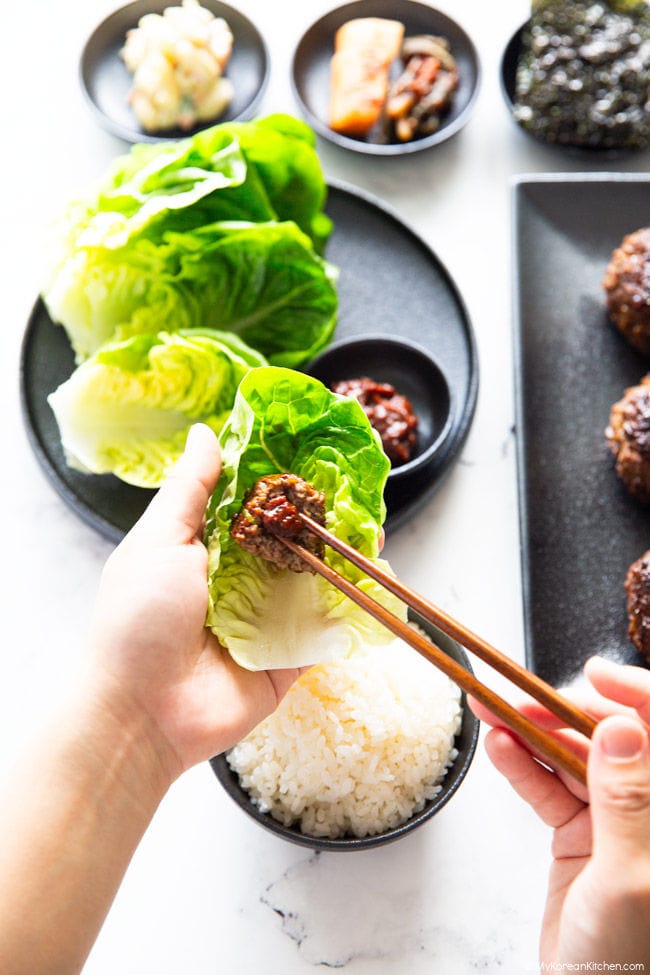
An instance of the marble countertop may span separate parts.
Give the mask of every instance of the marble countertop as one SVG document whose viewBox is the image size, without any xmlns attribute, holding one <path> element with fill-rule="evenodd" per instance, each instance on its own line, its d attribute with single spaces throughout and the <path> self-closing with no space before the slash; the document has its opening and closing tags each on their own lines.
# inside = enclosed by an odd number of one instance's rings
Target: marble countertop
<svg viewBox="0 0 650 975">
<path fill-rule="evenodd" d="M 480 745 L 470 774 L 457 795 L 433 821 L 392 846 L 364 853 L 316 855 L 284 843 L 245 818 L 219 787 L 207 764 L 186 774 L 169 792 L 136 855 L 85 969 L 86 975 L 211 975 L 216 972 L 297 975 L 331 967 L 356 975 L 535 971 L 550 838 L 490 766 Z M 325 175 L 359 186 L 384 200 L 427 241 L 447 267 L 463 295 L 475 329 L 480 361 L 480 390 L 474 422 L 459 459 L 432 499 L 388 539 L 385 553 L 400 576 L 516 659 L 523 659 L 523 645 L 511 353 L 511 180 L 516 174 L 581 169 L 580 160 L 532 143 L 509 120 L 499 89 L 499 59 L 506 41 L 528 14 L 525 0 L 494 4 L 457 0 L 437 5 L 463 24 L 479 50 L 483 72 L 481 92 L 468 125 L 459 135 L 432 151 L 392 160 L 366 157 L 318 142 Z M 4 571 L 0 649 L 0 772 L 11 765 L 20 743 L 83 660 L 86 633 L 96 584 L 111 546 L 68 509 L 44 477 L 27 440 L 20 413 L 19 354 L 22 334 L 41 282 L 40 244 L 45 226 L 68 198 L 99 175 L 126 144 L 102 130 L 84 102 L 78 80 L 78 57 L 87 35 L 112 8 L 111 0 L 27 0 L 3 10 L 3 147 L 1 153 L 3 308 L 0 401 L 5 459 L 0 484 Z M 305 28 L 329 7 L 318 0 L 244 1 L 240 6 L 267 38 L 273 70 L 260 112 L 297 110 L 288 78 L 292 51 Z M 650 156 L 646 153 L 616 163 L 617 170 L 648 171 Z"/>
</svg>

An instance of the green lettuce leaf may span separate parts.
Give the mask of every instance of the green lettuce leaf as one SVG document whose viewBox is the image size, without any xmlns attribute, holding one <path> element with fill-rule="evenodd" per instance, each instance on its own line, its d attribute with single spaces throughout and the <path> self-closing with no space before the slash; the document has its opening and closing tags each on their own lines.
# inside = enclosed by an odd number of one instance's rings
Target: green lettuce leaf
<svg viewBox="0 0 650 975">
<path fill-rule="evenodd" d="M 109 343 L 76 369 L 69 379 L 48 397 L 59 427 L 67 462 L 72 467 L 88 473 L 112 473 L 129 483 L 143 487 L 157 487 L 183 450 L 189 426 L 201 420 L 219 433 L 229 415 L 239 382 L 251 368 L 265 365 L 265 359 L 232 334 L 199 329 L 175 334 L 141 335 L 119 343 Z"/>
<path fill-rule="evenodd" d="M 93 353 L 106 341 L 138 333 L 194 327 L 231 328 L 281 365 L 301 365 L 329 341 L 336 315 L 335 273 L 319 256 L 332 227 L 323 210 L 327 191 L 310 127 L 288 116 L 276 115 L 258 121 L 217 125 L 179 142 L 137 146 L 114 164 L 106 180 L 87 198 L 69 205 L 52 246 L 49 278 L 42 295 L 52 319 L 65 327 L 79 362 Z M 240 279 L 251 271 L 251 297 L 244 298 Z M 289 349 L 287 358 L 275 355 L 283 345 Z M 267 326 L 272 334 L 269 343 L 264 340 Z"/>
<path fill-rule="evenodd" d="M 206 538 L 209 554 L 209 626 L 239 664 L 253 670 L 275 667 L 300 666 L 348 655 L 361 644 L 388 642 L 393 638 L 385 628 L 319 576 L 282 570 L 244 551 L 230 536 L 231 519 L 240 510 L 244 497 L 260 476 L 289 471 L 303 478 L 326 495 L 326 526 L 336 535 L 373 559 L 378 555 L 380 530 L 385 514 L 383 490 L 390 465 L 377 436 L 356 400 L 333 394 L 316 379 L 288 369 L 269 367 L 251 370 L 240 384 L 230 417 L 221 433 L 223 465 L 220 479 L 207 510 Z M 404 605 L 330 549 L 325 561 L 404 619 Z"/>
<path fill-rule="evenodd" d="M 325 205 L 327 192 L 319 160 L 315 150 L 316 140 L 313 130 L 303 122 L 289 115 L 276 114 L 252 123 L 232 123 L 231 128 L 242 149 L 250 170 L 254 171 L 259 181 L 265 188 L 270 205 L 280 220 L 293 220 L 312 240 L 317 251 L 321 254 L 332 229 L 332 222 L 323 211 Z"/>
<path fill-rule="evenodd" d="M 49 305 L 64 322 L 76 353 L 83 358 L 94 353 L 104 342 L 140 334 L 204 327 L 233 331 L 275 364 L 298 367 L 328 344 L 336 326 L 337 307 L 336 274 L 333 268 L 314 253 L 309 239 L 293 222 L 260 224 L 223 222 L 185 233 L 169 232 L 157 246 L 141 238 L 117 248 L 88 245 L 79 250 L 49 294 Z"/>
</svg>

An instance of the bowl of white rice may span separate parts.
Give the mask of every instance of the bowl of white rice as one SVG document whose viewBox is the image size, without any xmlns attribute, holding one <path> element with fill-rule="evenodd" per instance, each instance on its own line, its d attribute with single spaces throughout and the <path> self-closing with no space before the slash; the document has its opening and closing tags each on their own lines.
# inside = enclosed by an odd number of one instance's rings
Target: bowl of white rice
<svg viewBox="0 0 650 975">
<path fill-rule="evenodd" d="M 288 841 L 319 850 L 345 850 L 366 849 L 397 840 L 434 816 L 458 789 L 469 768 L 477 745 L 479 722 L 465 703 L 464 694 L 433 665 L 397 639 L 387 647 L 370 647 L 347 659 L 313 666 L 294 684 L 276 710 L 230 751 L 210 760 L 216 777 L 235 802 L 260 825 Z M 438 629 L 411 612 L 409 620 L 452 657 L 471 670 L 465 651 Z"/>
</svg>

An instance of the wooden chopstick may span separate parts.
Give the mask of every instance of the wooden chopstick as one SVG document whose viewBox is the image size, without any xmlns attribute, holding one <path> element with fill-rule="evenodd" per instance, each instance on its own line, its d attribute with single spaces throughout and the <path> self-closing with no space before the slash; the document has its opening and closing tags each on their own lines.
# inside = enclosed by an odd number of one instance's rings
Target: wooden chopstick
<svg viewBox="0 0 650 975">
<path fill-rule="evenodd" d="M 488 664 L 563 720 L 571 727 L 590 738 L 597 722 L 563 696 L 551 685 L 504 654 L 439 608 L 429 602 L 401 581 L 390 575 L 355 549 L 339 539 L 307 515 L 300 513 L 300 517 L 307 528 L 347 559 L 429 621 Z"/>
<path fill-rule="evenodd" d="M 536 725 L 476 678 L 473 674 L 407 623 L 401 620 L 314 554 L 292 540 L 274 531 L 277 537 L 287 547 L 311 566 L 314 570 L 423 656 L 432 662 L 466 693 L 471 695 L 486 707 L 555 767 L 560 767 L 582 784 L 586 784 L 586 767 L 584 761 L 563 743 Z"/>
</svg>

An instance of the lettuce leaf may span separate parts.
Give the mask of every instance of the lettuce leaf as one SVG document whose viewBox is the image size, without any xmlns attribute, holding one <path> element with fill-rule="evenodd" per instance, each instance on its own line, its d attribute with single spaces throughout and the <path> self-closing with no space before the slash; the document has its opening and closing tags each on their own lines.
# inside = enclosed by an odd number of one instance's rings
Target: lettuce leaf
<svg viewBox="0 0 650 975">
<path fill-rule="evenodd" d="M 305 665 L 351 654 L 360 644 L 390 642 L 392 634 L 319 576 L 282 570 L 244 551 L 230 536 L 231 519 L 240 510 L 244 497 L 260 476 L 286 471 L 295 473 L 326 494 L 326 526 L 336 535 L 373 559 L 377 557 L 381 525 L 385 516 L 383 490 L 390 465 L 377 436 L 356 400 L 335 395 L 317 380 L 289 369 L 270 367 L 251 370 L 240 384 L 230 417 L 221 432 L 222 474 L 207 510 L 206 537 L 209 555 L 209 626 L 239 664 L 251 670 Z M 325 561 L 404 619 L 404 605 L 330 549 Z"/>
<path fill-rule="evenodd" d="M 222 222 L 185 233 L 169 232 L 157 246 L 142 238 L 119 248 L 86 245 L 78 253 L 49 295 L 51 308 L 55 304 L 59 317 L 65 321 L 74 349 L 84 357 L 112 338 L 124 339 L 134 335 L 203 327 L 232 331 L 276 365 L 296 366 L 311 358 L 330 341 L 337 321 L 336 275 L 334 269 L 315 254 L 308 239 L 293 222 L 259 224 Z"/>
<path fill-rule="evenodd" d="M 123 342 L 106 344 L 91 358 L 78 367 L 67 381 L 48 397 L 59 427 L 67 462 L 71 467 L 89 473 L 112 473 L 129 483 L 143 487 L 157 487 L 183 450 L 189 426 L 198 421 L 207 422 L 218 434 L 228 417 L 240 379 L 252 368 L 265 365 L 265 359 L 231 334 L 199 329 L 188 332 L 138 336 Z"/>
<path fill-rule="evenodd" d="M 332 224 L 323 211 L 327 191 L 316 152 L 314 132 L 306 125 L 288 116 L 276 115 L 260 121 L 217 125 L 179 142 L 134 146 L 131 152 L 117 161 L 99 188 L 89 198 L 70 204 L 60 224 L 50 260 L 51 271 L 42 296 L 53 320 L 64 325 L 79 361 L 93 354 L 104 342 L 134 334 L 191 327 L 232 328 L 258 350 L 283 365 L 299 365 L 328 343 L 335 323 L 336 305 L 335 271 L 320 256 Z M 244 295 L 241 278 L 251 274 L 251 295 Z M 282 346 L 290 351 L 285 359 L 279 354 Z"/>
</svg>

